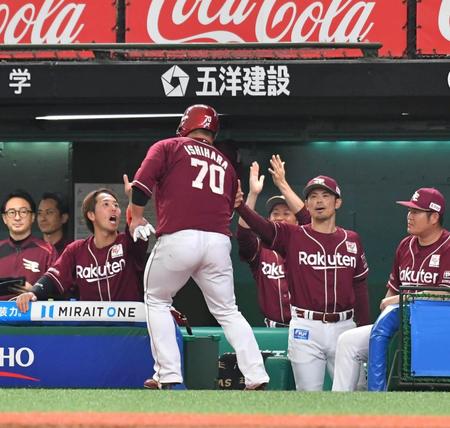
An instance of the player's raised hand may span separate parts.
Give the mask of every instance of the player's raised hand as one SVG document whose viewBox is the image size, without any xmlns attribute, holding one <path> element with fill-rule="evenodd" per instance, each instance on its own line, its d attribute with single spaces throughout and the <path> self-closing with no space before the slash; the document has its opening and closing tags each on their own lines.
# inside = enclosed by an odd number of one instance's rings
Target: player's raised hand
<svg viewBox="0 0 450 428">
<path fill-rule="evenodd" d="M 129 198 L 131 193 L 132 186 L 130 182 L 129 181 L 128 176 L 127 174 L 123 174 L 124 190 L 125 195 Z"/>
<path fill-rule="evenodd" d="M 255 195 L 259 195 L 262 191 L 265 177 L 264 175 L 259 175 L 260 168 L 258 162 L 254 161 L 251 165 L 250 167 L 249 180 L 249 192 Z"/>
<path fill-rule="evenodd" d="M 238 187 L 236 193 L 234 206 L 235 210 L 237 208 L 243 203 L 244 199 L 244 195 L 241 188 L 241 183 L 239 179 L 238 181 Z"/>
<path fill-rule="evenodd" d="M 285 162 L 281 159 L 280 155 L 276 154 L 278 155 L 272 155 L 270 162 L 271 168 L 267 169 L 271 173 L 274 184 L 278 187 L 280 187 L 280 185 L 284 184 L 286 180 L 285 175 L 285 166 L 284 168 Z"/>
</svg>

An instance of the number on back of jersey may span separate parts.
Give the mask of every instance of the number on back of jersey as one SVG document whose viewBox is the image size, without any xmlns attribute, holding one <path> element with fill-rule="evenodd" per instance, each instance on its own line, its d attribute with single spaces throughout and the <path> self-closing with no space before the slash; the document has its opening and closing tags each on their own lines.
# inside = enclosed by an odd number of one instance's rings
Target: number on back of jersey
<svg viewBox="0 0 450 428">
<path fill-rule="evenodd" d="M 212 192 L 216 194 L 222 195 L 224 192 L 224 187 L 225 173 L 224 169 L 220 166 L 215 164 L 208 164 L 208 162 L 197 158 L 191 157 L 191 165 L 199 170 L 196 178 L 192 182 L 192 187 L 199 189 L 203 189 L 205 178 L 208 182 L 208 176 L 209 178 L 209 187 Z"/>
</svg>

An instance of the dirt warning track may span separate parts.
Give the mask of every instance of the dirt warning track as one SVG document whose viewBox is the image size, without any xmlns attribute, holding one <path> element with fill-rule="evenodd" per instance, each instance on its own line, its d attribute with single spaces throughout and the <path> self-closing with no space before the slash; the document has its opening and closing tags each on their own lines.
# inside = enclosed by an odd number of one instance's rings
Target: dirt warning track
<svg viewBox="0 0 450 428">
<path fill-rule="evenodd" d="M 252 427 L 309 428 L 437 428 L 450 427 L 450 416 L 410 416 L 388 415 L 384 416 L 376 415 L 292 415 L 206 414 L 113 413 L 59 413 L 0 413 L 0 428 L 39 428 L 43 427 L 56 428 L 89 428 L 98 427 L 111 428 L 158 427 L 173 428 L 177 427 L 186 428 L 203 428 L 207 427 L 218 428 Z"/>
</svg>

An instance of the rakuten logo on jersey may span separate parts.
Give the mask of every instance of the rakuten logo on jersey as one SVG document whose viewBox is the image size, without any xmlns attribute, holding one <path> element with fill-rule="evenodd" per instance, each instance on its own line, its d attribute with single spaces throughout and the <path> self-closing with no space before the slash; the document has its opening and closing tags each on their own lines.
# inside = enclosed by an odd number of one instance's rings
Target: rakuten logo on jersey
<svg viewBox="0 0 450 428">
<path fill-rule="evenodd" d="M 108 261 L 104 266 L 95 266 L 91 264 L 90 266 L 84 266 L 76 265 L 76 274 L 77 278 L 83 279 L 87 281 L 88 283 L 111 278 L 122 272 L 126 264 L 125 258 L 111 263 Z"/>
<path fill-rule="evenodd" d="M 279 265 L 275 263 L 268 263 L 262 262 L 262 272 L 267 278 L 272 279 L 280 279 L 285 278 L 285 275 L 283 270 L 283 266 Z"/>
<path fill-rule="evenodd" d="M 352 256 L 344 255 L 337 253 L 333 255 L 325 255 L 318 252 L 317 253 L 309 254 L 303 251 L 299 251 L 299 264 L 309 266 L 316 270 L 330 269 L 347 268 L 347 267 L 356 268 L 356 257 Z"/>
<path fill-rule="evenodd" d="M 400 281 L 406 285 L 412 284 L 425 285 L 435 285 L 439 274 L 437 273 L 428 272 L 422 269 L 416 272 L 408 267 L 405 269 L 400 270 Z"/>
</svg>

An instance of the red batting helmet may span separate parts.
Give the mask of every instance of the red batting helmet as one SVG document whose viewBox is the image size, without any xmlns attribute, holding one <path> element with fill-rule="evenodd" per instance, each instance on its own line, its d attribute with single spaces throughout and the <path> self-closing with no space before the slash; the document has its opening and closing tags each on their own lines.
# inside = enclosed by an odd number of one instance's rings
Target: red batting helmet
<svg viewBox="0 0 450 428">
<path fill-rule="evenodd" d="M 217 112 L 210 106 L 199 104 L 188 107 L 184 113 L 177 130 L 177 135 L 180 136 L 185 137 L 191 132 L 197 129 L 203 129 L 212 132 L 215 136 L 219 129 L 219 120 Z"/>
</svg>

